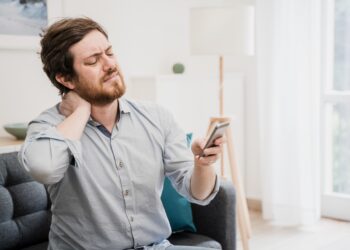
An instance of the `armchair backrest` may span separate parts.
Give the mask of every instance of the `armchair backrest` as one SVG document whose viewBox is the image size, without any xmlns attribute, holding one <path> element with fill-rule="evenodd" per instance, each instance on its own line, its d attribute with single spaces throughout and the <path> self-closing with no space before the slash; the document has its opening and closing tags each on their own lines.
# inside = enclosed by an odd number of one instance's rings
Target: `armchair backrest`
<svg viewBox="0 0 350 250">
<path fill-rule="evenodd" d="M 25 171 L 19 163 L 17 159 L 17 152 L 0 154 L 0 243 L 0 249 L 15 249 L 36 244 L 47 241 L 51 218 L 50 209 L 50 203 L 44 186 L 34 181 Z"/>
</svg>

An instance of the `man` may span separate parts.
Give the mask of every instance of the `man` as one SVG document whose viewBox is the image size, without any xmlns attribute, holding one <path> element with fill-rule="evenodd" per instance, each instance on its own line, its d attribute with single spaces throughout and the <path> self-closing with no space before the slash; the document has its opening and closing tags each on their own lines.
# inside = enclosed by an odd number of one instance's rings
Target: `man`
<svg viewBox="0 0 350 250">
<path fill-rule="evenodd" d="M 70 18 L 56 22 L 46 30 L 41 40 L 43 69 L 62 95 L 62 102 L 52 108 L 47 110 L 30 123 L 26 140 L 19 154 L 19 159 L 27 171 L 39 182 L 46 184 L 52 203 L 52 222 L 49 235 L 49 249 L 57 250 L 74 249 L 180 249 L 166 240 L 172 232 L 160 198 L 165 176 L 168 176 L 178 192 L 192 202 L 203 204 L 208 204 L 218 191 L 219 183 L 213 165 L 221 151 L 222 137 L 216 141 L 216 146 L 203 150 L 207 157 L 201 157 L 203 144 L 203 140 L 196 140 L 192 146 L 193 156 L 186 146 L 185 135 L 167 111 L 156 105 L 139 103 L 122 98 L 125 91 L 124 79 L 105 31 L 95 22 L 88 18 Z"/>
</svg>

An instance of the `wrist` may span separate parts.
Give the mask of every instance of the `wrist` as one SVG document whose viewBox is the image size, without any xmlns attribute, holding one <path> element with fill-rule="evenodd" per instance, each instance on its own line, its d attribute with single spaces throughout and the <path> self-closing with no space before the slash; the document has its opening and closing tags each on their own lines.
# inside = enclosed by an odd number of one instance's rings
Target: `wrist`
<svg viewBox="0 0 350 250">
<path fill-rule="evenodd" d="M 195 160 L 194 168 L 200 170 L 202 172 L 209 172 L 214 170 L 215 168 L 214 164 L 210 164 L 202 163 L 198 161 Z"/>
<path fill-rule="evenodd" d="M 195 155 L 194 158 L 194 164 L 195 168 L 214 168 L 214 163 L 217 161 L 210 161 L 205 157 L 199 155 Z"/>
<path fill-rule="evenodd" d="M 77 113 L 81 115 L 81 116 L 86 118 L 87 120 L 90 116 L 91 112 L 91 106 L 89 105 L 82 105 L 78 107 L 77 108 L 74 113 Z"/>
</svg>

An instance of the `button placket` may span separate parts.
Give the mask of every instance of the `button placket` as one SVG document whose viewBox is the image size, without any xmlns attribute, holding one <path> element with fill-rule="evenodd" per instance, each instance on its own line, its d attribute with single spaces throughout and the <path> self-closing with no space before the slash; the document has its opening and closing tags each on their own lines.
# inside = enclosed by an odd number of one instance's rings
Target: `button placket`
<svg viewBox="0 0 350 250">
<path fill-rule="evenodd" d="M 120 191 L 125 203 L 125 209 L 126 221 L 127 219 L 129 225 L 127 229 L 127 231 L 131 233 L 131 235 L 134 235 L 134 231 L 133 227 L 135 226 L 134 224 L 135 219 L 133 215 L 134 213 L 133 202 L 132 187 L 132 183 L 130 178 L 127 172 L 127 167 L 126 169 L 124 163 L 121 159 L 122 157 L 116 153 L 117 151 L 114 145 L 114 148 L 112 143 L 111 143 L 112 150 L 115 158 L 115 167 L 117 171 L 117 174 L 120 179 L 121 189 Z"/>
</svg>

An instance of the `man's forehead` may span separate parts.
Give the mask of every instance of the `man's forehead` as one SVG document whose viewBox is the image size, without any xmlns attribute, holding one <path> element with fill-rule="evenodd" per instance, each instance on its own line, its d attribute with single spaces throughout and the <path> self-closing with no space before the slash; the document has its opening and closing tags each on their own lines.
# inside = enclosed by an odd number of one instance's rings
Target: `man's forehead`
<svg viewBox="0 0 350 250">
<path fill-rule="evenodd" d="M 85 35 L 84 38 L 77 43 L 71 46 L 69 50 L 75 56 L 80 58 L 84 58 L 92 55 L 96 53 L 99 53 L 105 51 L 108 47 L 112 46 L 111 45 L 107 38 L 100 32 L 96 30 L 94 30 Z"/>
</svg>

